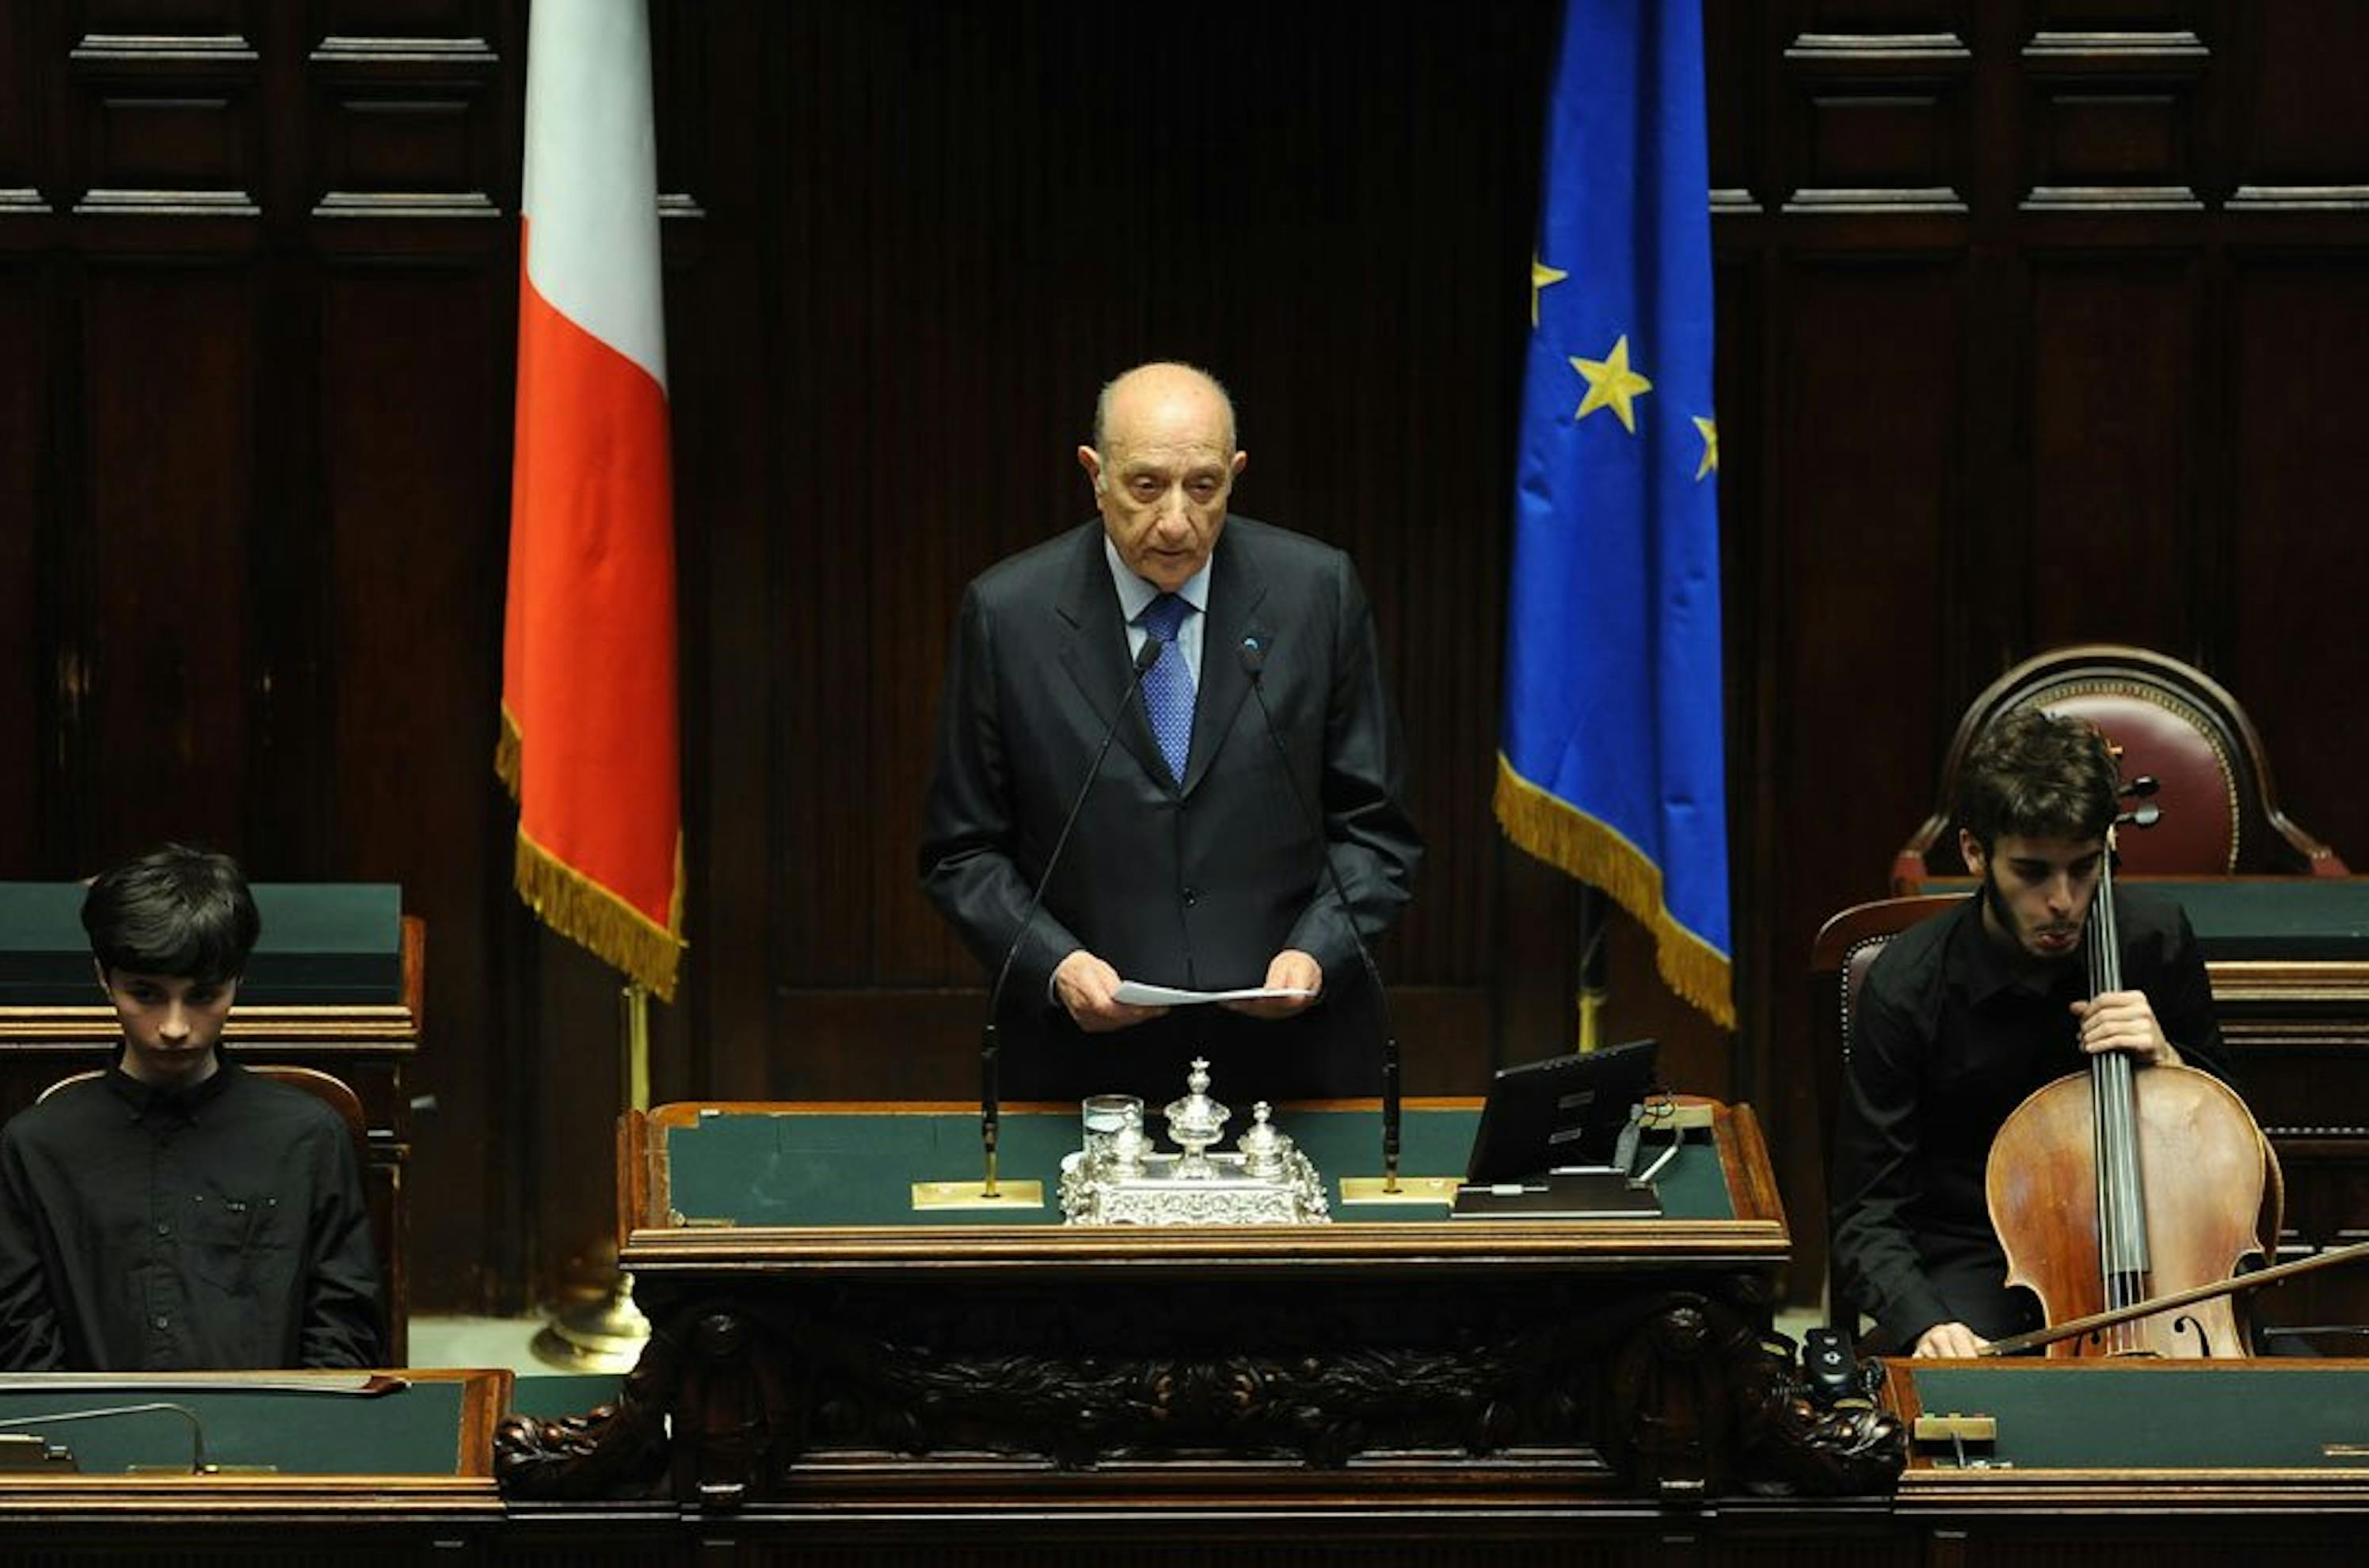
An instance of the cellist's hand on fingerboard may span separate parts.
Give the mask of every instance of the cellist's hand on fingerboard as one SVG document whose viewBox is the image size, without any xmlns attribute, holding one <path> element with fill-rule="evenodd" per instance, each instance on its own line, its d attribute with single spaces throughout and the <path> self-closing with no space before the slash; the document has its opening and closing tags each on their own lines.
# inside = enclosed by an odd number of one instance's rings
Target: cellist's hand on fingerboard
<svg viewBox="0 0 2369 1568">
<path fill-rule="evenodd" d="M 2080 1024 L 2079 1044 L 2084 1051 L 2093 1055 L 2107 1051 L 2123 1051 L 2138 1065 L 2178 1065 L 2181 1059 L 2176 1047 L 2165 1036 L 2146 993 L 2134 990 L 2116 990 L 2072 1003 L 2072 1012 Z"/>
</svg>

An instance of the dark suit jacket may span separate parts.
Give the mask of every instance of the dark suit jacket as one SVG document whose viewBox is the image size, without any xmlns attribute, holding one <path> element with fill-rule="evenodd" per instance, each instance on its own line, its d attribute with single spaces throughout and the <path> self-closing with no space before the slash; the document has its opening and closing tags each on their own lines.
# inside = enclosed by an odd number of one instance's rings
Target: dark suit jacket
<svg viewBox="0 0 2369 1568">
<path fill-rule="evenodd" d="M 1321 542 L 1230 516 L 1213 554 L 1194 731 L 1184 781 L 1173 782 L 1129 682 L 1129 647 L 1097 520 L 998 564 L 967 587 L 951 651 L 920 863 L 924 887 L 992 976 L 1018 929 L 1066 814 L 1120 701 L 1127 709 L 1013 966 L 1001 1013 L 1005 1092 L 1019 1099 L 1117 1090 L 1144 1094 L 1150 1113 L 1181 1093 L 1190 1056 L 1211 1055 L 1218 1097 L 1244 1107 L 1253 1099 L 1375 1092 L 1379 1042 L 1356 949 L 1322 866 L 1328 847 L 1367 941 L 1379 939 L 1408 897 L 1422 844 L 1403 807 L 1403 748 L 1378 657 L 1370 611 L 1349 557 Z M 1302 948 L 1323 967 L 1326 1000 L 1295 1020 L 1266 1024 L 1202 1005 L 1113 1035 L 1085 1036 L 1047 996 L 1053 967 L 1082 946 L 1131 979 L 1210 990 L 1260 984 L 1276 951 Z M 1263 691 L 1317 830 L 1303 818 L 1250 686 L 1240 651 L 1250 637 L 1266 650 Z"/>
</svg>

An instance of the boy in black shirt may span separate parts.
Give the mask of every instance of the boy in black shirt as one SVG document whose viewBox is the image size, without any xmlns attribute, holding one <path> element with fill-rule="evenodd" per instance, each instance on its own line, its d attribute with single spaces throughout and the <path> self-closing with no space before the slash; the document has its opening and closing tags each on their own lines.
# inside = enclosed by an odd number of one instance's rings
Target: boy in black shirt
<svg viewBox="0 0 2369 1568">
<path fill-rule="evenodd" d="M 0 1129 L 0 1368 L 11 1371 L 215 1369 L 375 1366 L 382 1355 L 380 1287 L 352 1139 L 343 1120 L 313 1096 L 246 1073 L 218 1045 L 260 922 L 244 876 L 228 857 L 171 845 L 97 878 L 81 912 L 101 985 L 120 1018 L 123 1037 L 112 1068 L 98 1078 L 68 1083 Z"/>
</svg>

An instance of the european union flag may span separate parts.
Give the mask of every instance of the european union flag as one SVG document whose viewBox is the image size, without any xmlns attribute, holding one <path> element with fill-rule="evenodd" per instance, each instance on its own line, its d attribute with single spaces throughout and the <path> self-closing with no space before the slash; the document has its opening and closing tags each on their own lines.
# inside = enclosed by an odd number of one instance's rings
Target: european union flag
<svg viewBox="0 0 2369 1568">
<path fill-rule="evenodd" d="M 1571 0 L 1551 100 L 1518 468 L 1497 817 L 1525 850 L 1607 891 L 1654 934 L 1660 972 L 1675 991 L 1723 1024 L 1734 1025 L 1725 802 L 1708 174 L 1700 7 L 1691 0 Z"/>
</svg>

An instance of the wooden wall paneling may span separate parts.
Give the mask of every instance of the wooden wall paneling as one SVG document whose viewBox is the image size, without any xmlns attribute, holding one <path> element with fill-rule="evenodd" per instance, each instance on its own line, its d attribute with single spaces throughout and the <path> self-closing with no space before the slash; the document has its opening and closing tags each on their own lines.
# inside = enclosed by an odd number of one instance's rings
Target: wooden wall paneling
<svg viewBox="0 0 2369 1568">
<path fill-rule="evenodd" d="M 939 979 L 929 956 L 939 918 L 918 888 L 916 855 L 946 648 L 961 583 L 987 563 L 968 553 L 980 541 L 960 514 L 998 513 L 1002 523 L 1049 533 L 1070 511 L 1049 511 L 1040 497 L 1080 498 L 1085 483 L 1070 454 L 1074 441 L 1050 441 L 1009 398 L 1003 375 L 1029 353 L 1027 319 L 1014 309 L 1049 226 L 1061 161 L 1017 96 L 1045 57 L 1038 48 L 1008 81 L 1006 19 L 977 12 L 938 18 L 917 12 L 900 17 L 890 45 L 937 85 L 925 108 L 878 99 L 872 107 L 900 120 L 897 145 L 914 166 L 871 236 L 898 295 L 876 299 L 877 324 L 901 349 L 880 361 L 879 410 L 886 422 L 870 434 L 867 486 L 875 523 L 859 536 L 869 623 L 843 630 L 869 653 L 865 669 L 833 680 L 853 708 L 839 726 L 837 785 L 860 791 L 871 808 L 841 837 L 852 855 L 849 911 L 863 910 L 864 928 L 836 945 L 823 984 L 909 987 Z M 974 1029 L 911 1036 L 891 1026 L 846 1062 L 856 1082 L 879 1072 L 906 1080 L 917 1065 L 957 1096 L 973 1087 Z M 956 961 L 966 983 L 978 969 L 966 955 Z"/>
<path fill-rule="evenodd" d="M 169 838 L 205 840 L 237 853 L 246 851 L 258 617 L 249 523 L 256 503 L 258 354 L 263 315 L 251 272 L 201 262 L 167 265 L 112 264 L 92 268 L 83 281 L 86 524 L 76 543 L 88 560 L 89 603 L 74 608 L 87 628 L 89 669 L 82 738 L 90 769 L 78 785 L 85 874 Z"/>
<path fill-rule="evenodd" d="M 191 6 L 169 31 L 118 32 L 114 25 L 136 26 L 140 6 L 97 7 L 70 53 L 68 120 L 72 181 L 80 212 L 181 215 L 206 212 L 249 216 L 259 213 L 266 140 L 259 56 L 254 39 L 241 28 L 243 6 Z"/>
<path fill-rule="evenodd" d="M 1780 279 L 1785 308 L 1771 325 L 1786 401 L 1769 425 L 1768 508 L 1782 524 L 1768 544 L 1783 553 L 1781 602 L 1760 606 L 1764 662 L 1785 694 L 1779 728 L 1761 758 L 1776 804 L 1767 898 L 1771 1035 L 1800 1069 L 1773 1074 L 1764 1103 L 1785 1135 L 1771 1145 L 1797 1237 L 1796 1261 L 1813 1293 L 1823 1262 L 1825 1133 L 1807 1067 L 1806 956 L 1816 929 L 1835 910 L 1881 893 L 1882 854 L 1923 815 L 1947 722 L 1935 707 L 1942 655 L 1931 614 L 1956 589 L 1951 544 L 1961 530 L 1980 525 L 1957 505 L 1965 406 L 1965 258 L 1944 255 L 1793 261 Z"/>
<path fill-rule="evenodd" d="M 2026 96 L 2018 107 L 2027 209 L 2113 207 L 2123 210 L 2193 210 L 2201 207 L 2203 137 L 2198 121 L 2200 90 L 2212 53 L 2195 32 L 2175 28 L 2140 32 L 2037 31 L 2021 46 L 2019 73 Z"/>
<path fill-rule="evenodd" d="M 2300 4 L 2230 6 L 2227 44 L 2220 51 L 2231 78 L 2231 202 L 2239 208 L 2267 202 L 2336 203 L 2330 210 L 2358 213 L 2369 189 L 2369 124 L 2356 110 L 2362 63 L 2369 60 L 2369 10 L 2340 0 L 2306 0 Z"/>
<path fill-rule="evenodd" d="M 780 151 L 789 144 L 790 94 L 766 90 L 784 63 L 784 7 L 738 6 L 722 29 L 700 29 L 701 8 L 673 8 L 670 30 L 693 34 L 676 48 L 706 47 L 707 90 L 700 107 L 750 133 L 701 139 L 708 158 L 698 197 L 706 216 L 695 224 L 702 241 L 695 271 L 669 271 L 670 406 L 673 420 L 682 664 L 686 862 L 689 877 L 683 989 L 653 1067 L 652 1096 L 660 1103 L 703 1096 L 727 1082 L 727 1063 L 763 1061 L 771 1011 L 774 784 L 769 766 L 776 693 L 772 561 L 797 518 L 818 516 L 806 485 L 815 461 L 812 440 L 775 441 L 775 433 L 797 427 L 783 411 L 794 351 L 784 334 L 786 260 L 798 247 L 783 237 Z M 803 500 L 789 504 L 784 482 L 795 474 Z"/>
<path fill-rule="evenodd" d="M 2183 30 L 2194 35 L 2208 30 L 2214 18 L 2215 0 L 2026 0 L 2020 21 L 2032 33 L 2162 33 Z"/>
<path fill-rule="evenodd" d="M 1722 574 L 1730 903 L 1737 1027 L 1727 1046 L 1729 1092 L 1734 1098 L 1763 1104 L 1784 1076 L 1775 1059 L 1765 890 L 1772 885 L 1768 824 L 1778 809 L 1770 792 L 1757 788 L 1759 743 L 1771 730 L 1777 685 L 1764 661 L 1762 578 L 1782 554 L 1768 540 L 1764 509 L 1768 418 L 1780 405 L 1766 393 L 1768 358 L 1760 325 L 1768 291 L 1763 254 L 1748 241 L 1759 210 L 1749 190 L 1740 189 L 1714 206 L 1713 260 Z"/>
<path fill-rule="evenodd" d="M 417 1129 L 418 1179 L 443 1198 L 416 1236 L 415 1268 L 444 1306 L 488 1299 L 500 1240 L 490 1232 L 507 1162 L 488 1157 L 501 1140 L 489 1120 L 489 1054 L 509 1048 L 495 1009 L 485 867 L 508 864 L 509 814 L 490 773 L 499 658 L 504 537 L 493 498 L 506 493 L 510 384 L 489 348 L 511 327 L 509 235 L 482 224 L 467 253 L 425 266 L 392 267 L 384 257 L 341 258 L 323 277 L 319 299 L 320 581 L 326 588 L 324 703 L 315 715 L 330 819 L 314 875 L 403 884 L 407 911 L 426 918 L 429 938 L 427 1039 L 406 1088 L 437 1103 Z"/>
<path fill-rule="evenodd" d="M 1888 29 L 1872 35 L 1825 32 L 1802 33 L 1784 45 L 1777 162 L 1789 209 L 1828 212 L 1960 211 L 1968 194 L 1975 145 L 1971 53 L 1961 34 L 1947 30 L 1905 34 Z"/>
<path fill-rule="evenodd" d="M 790 426 L 780 433 L 811 479 L 784 486 L 787 532 L 775 553 L 772 663 L 777 735 L 771 775 L 780 797 L 772 848 L 774 1012 L 760 1081 L 768 1093 L 835 1093 L 837 1062 L 821 1051 L 802 994 L 857 972 L 873 913 L 864 901 L 872 876 L 855 812 L 876 811 L 868 718 L 876 691 L 869 620 L 872 560 L 888 537 L 920 525 L 928 488 L 876 481 L 898 470 L 948 473 L 947 429 L 966 423 L 906 408 L 883 418 L 917 378 L 885 326 L 909 310 L 928 320 L 937 307 L 915 284 L 898 217 L 927 168 L 907 146 L 897 106 L 924 78 L 901 69 L 894 48 L 853 13 L 821 9 L 792 18 L 783 68 L 795 103 L 814 103 L 813 143 L 789 147 L 779 196 L 798 212 L 789 230 L 808 244 L 786 258 L 801 292 L 784 370 L 798 394 Z M 910 94 L 918 110 L 933 94 Z"/>
<path fill-rule="evenodd" d="M 2361 414 L 2360 356 L 2369 352 L 2369 272 L 2357 247 L 2315 255 L 2240 255 L 2234 265 L 2234 364 L 2222 441 L 2231 448 L 2236 476 L 2229 528 L 2239 542 L 2235 578 L 2221 589 L 2244 609 L 2226 680 L 2245 702 L 2265 738 L 2283 805 L 2359 869 L 2369 858 L 2369 795 L 2360 786 L 2364 763 L 2362 719 L 2369 704 L 2369 640 L 2359 636 L 2349 589 L 2369 579 L 2369 491 L 2358 464 L 2347 460 Z M 2355 233 L 2369 233 L 2369 212 L 2351 218 Z"/>
<path fill-rule="evenodd" d="M 497 214 L 494 192 L 515 181 L 508 95 L 501 90 L 498 56 L 486 39 L 465 31 L 440 36 L 372 36 L 335 32 L 308 42 L 304 197 L 317 215 L 493 219 Z"/>
<path fill-rule="evenodd" d="M 45 267 L 0 253 L 0 866 L 32 868 L 42 860 L 44 803 L 57 758 L 56 694 L 65 670 L 49 600 L 42 590 L 45 567 L 57 549 L 58 520 L 46 494 L 40 454 L 49 445 L 52 412 L 47 340 L 52 292 L 44 284 Z M 0 233 L 14 220 L 0 214 Z"/>
<path fill-rule="evenodd" d="M 25 236 L 24 216 L 47 212 L 48 202 L 41 189 L 46 176 L 53 178 L 50 77 L 39 68 L 52 17 L 31 6 L 0 7 L 0 219 L 12 244 Z"/>
<path fill-rule="evenodd" d="M 2204 383 L 2197 267 L 2178 257 L 2093 263 L 2042 258 L 2031 263 L 2027 437 L 2031 475 L 2029 612 L 2031 650 L 2079 641 L 2123 641 L 2179 654 L 2198 646 L 2190 612 L 2199 601 L 2198 564 L 2203 547 L 2192 455 L 2207 434 L 2198 415 Z"/>
<path fill-rule="evenodd" d="M 487 13 L 507 8 L 488 5 L 486 0 L 316 0 L 313 6 L 318 32 L 330 39 L 417 40 L 437 44 L 473 37 L 492 37 L 499 29 L 489 25 Z"/>
<path fill-rule="evenodd" d="M 1797 34 L 1821 34 L 1908 37 L 1954 33 L 1963 36 L 1969 11 L 1976 8 L 1979 0 L 1797 0 L 1783 8 Z"/>
</svg>

